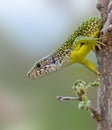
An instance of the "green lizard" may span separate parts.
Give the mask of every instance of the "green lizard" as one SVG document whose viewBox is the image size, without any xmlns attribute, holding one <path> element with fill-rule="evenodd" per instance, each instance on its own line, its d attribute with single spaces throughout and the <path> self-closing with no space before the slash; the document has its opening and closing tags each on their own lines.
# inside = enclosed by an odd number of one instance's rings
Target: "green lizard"
<svg viewBox="0 0 112 130">
<path fill-rule="evenodd" d="M 86 59 L 87 54 L 97 46 L 99 48 L 102 43 L 98 41 L 98 39 L 99 33 L 102 27 L 102 21 L 100 17 L 93 17 L 89 18 L 81 24 L 75 32 L 61 45 L 61 47 L 54 51 L 50 54 L 42 59 L 36 62 L 29 72 L 27 73 L 28 77 L 32 78 L 39 77 L 44 75 L 55 71 L 59 69 L 74 63 L 78 63 L 82 64 L 92 71 L 98 75 L 99 75 L 99 73 L 95 67 L 90 61 Z"/>
</svg>

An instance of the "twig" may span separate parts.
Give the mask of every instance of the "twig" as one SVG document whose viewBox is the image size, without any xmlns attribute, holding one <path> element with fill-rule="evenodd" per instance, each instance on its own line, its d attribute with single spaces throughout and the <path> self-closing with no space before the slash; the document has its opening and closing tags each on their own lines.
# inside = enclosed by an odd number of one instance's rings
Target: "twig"
<svg viewBox="0 0 112 130">
<path fill-rule="evenodd" d="M 99 83 L 98 85 L 98 82 L 95 82 L 87 84 L 86 82 L 81 80 L 77 80 L 77 82 L 76 80 L 72 88 L 74 91 L 76 96 L 75 97 L 65 96 L 67 97 L 61 96 L 57 96 L 56 98 L 60 101 L 71 100 L 75 100 L 79 101 L 79 106 L 78 104 L 79 108 L 80 109 L 84 110 L 88 110 L 92 113 L 92 117 L 95 119 L 96 119 L 97 122 L 101 121 L 101 119 L 102 119 L 99 111 L 93 107 L 90 100 L 88 100 L 88 98 L 86 94 L 87 89 L 90 87 L 98 87 Z"/>
<path fill-rule="evenodd" d="M 65 96 L 67 97 L 61 96 L 57 96 L 56 99 L 60 100 L 58 101 L 70 100 L 81 100 L 77 97 L 75 97 Z"/>
</svg>

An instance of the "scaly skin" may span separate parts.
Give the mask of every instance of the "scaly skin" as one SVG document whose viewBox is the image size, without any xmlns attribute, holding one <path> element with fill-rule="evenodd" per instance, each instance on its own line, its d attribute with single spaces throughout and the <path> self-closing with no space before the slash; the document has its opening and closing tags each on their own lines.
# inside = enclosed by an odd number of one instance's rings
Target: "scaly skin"
<svg viewBox="0 0 112 130">
<path fill-rule="evenodd" d="M 95 67 L 89 60 L 85 59 L 85 58 L 89 52 L 95 48 L 95 46 L 97 46 L 99 47 L 100 42 L 98 42 L 98 39 L 99 33 L 102 27 L 102 21 L 100 17 L 93 17 L 89 18 L 81 24 L 75 32 L 61 45 L 62 46 L 47 56 L 35 63 L 34 65 L 28 73 L 28 77 L 33 78 L 42 76 L 51 72 L 53 72 L 59 69 L 74 63 L 79 63 L 84 65 L 89 69 L 97 74 L 99 74 L 96 69 Z"/>
</svg>

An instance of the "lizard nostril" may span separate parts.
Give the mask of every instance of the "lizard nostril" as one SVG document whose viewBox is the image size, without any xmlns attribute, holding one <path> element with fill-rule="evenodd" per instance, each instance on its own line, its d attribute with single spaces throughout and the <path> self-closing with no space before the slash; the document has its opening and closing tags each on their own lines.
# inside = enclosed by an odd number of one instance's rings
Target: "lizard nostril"
<svg viewBox="0 0 112 130">
<path fill-rule="evenodd" d="M 27 76 L 30 78 L 31 77 L 29 72 L 28 71 Z"/>
</svg>

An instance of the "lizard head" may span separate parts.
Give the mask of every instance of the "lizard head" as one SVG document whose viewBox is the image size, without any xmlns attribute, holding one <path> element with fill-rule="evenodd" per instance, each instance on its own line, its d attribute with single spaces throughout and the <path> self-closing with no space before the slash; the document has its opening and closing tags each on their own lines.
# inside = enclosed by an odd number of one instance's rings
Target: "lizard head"
<svg viewBox="0 0 112 130">
<path fill-rule="evenodd" d="M 28 71 L 27 75 L 30 79 L 31 78 L 41 77 L 45 75 L 46 74 L 53 72 L 59 69 L 60 69 L 61 65 L 62 64 L 58 63 L 58 61 L 52 56 L 50 55 L 44 58 L 39 61 L 37 61 L 31 69 L 30 71 L 29 69 L 29 73 Z"/>
</svg>

